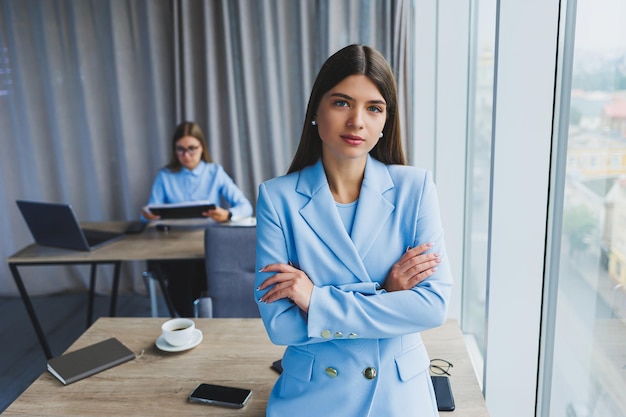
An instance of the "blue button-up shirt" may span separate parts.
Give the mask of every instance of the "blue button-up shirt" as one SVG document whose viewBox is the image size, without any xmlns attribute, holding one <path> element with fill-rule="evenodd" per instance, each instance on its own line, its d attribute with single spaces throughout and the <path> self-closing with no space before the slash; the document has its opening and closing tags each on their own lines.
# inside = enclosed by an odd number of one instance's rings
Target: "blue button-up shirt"
<svg viewBox="0 0 626 417">
<path fill-rule="evenodd" d="M 207 201 L 230 210 L 234 217 L 244 217 L 252 215 L 252 207 L 249 201 L 231 178 L 224 170 L 222 166 L 216 163 L 208 163 L 201 160 L 197 167 L 192 170 L 183 167 L 179 172 L 173 172 L 166 168 L 162 168 L 158 173 L 152 187 L 149 205 L 167 204 L 197 201 Z"/>
</svg>

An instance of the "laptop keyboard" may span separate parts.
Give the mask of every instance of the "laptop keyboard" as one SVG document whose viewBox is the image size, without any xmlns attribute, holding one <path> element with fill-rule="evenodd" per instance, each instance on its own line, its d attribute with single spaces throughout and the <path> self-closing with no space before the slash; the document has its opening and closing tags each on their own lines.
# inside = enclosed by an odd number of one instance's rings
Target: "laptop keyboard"
<svg viewBox="0 0 626 417">
<path fill-rule="evenodd" d="M 120 236 L 121 233 L 96 230 L 87 229 L 83 229 L 84 234 L 89 246 L 93 247 Z"/>
</svg>

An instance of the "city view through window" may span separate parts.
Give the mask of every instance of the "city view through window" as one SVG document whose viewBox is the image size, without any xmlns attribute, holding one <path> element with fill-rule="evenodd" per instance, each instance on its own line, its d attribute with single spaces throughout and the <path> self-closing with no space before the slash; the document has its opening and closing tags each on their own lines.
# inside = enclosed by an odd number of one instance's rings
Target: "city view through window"
<svg viewBox="0 0 626 417">
<path fill-rule="evenodd" d="M 553 291 L 544 300 L 544 341 L 542 355 L 545 367 L 540 373 L 538 417 L 626 417 L 626 24 L 626 0 L 579 0 L 561 4 L 576 8 L 575 21 L 566 22 L 574 36 L 559 34 L 564 40 L 558 55 L 570 54 L 572 58 L 558 71 L 571 77 L 557 77 L 558 81 L 567 80 L 557 90 L 564 97 L 555 97 L 555 101 L 568 104 L 557 108 L 554 125 L 566 132 L 554 132 L 567 146 L 554 147 L 552 152 L 560 152 L 552 169 L 558 173 L 552 188 L 556 194 L 549 207 L 555 228 L 546 265 L 558 265 L 546 271 L 545 286 Z M 463 330 L 471 339 L 480 355 L 485 355 L 486 288 L 490 191 L 489 187 L 492 131 L 496 6 L 496 0 L 477 0 L 472 19 L 468 139 L 463 306 Z M 474 366 L 482 382 L 482 363 Z"/>
<path fill-rule="evenodd" d="M 562 192 L 562 213 L 554 213 L 555 221 L 561 221 L 560 251 L 558 257 L 558 277 L 545 277 L 549 280 L 558 279 L 555 314 L 548 325 L 554 339 L 552 373 L 545 378 L 550 385 L 550 410 L 546 417 L 626 417 L 626 132 L 626 31 L 623 23 L 626 19 L 626 0 L 578 0 L 574 45 L 565 43 L 564 47 L 573 50 L 573 65 L 571 69 L 571 88 L 561 94 L 569 94 L 570 109 L 562 109 L 557 118 L 568 117 L 567 148 L 564 188 Z"/>
</svg>

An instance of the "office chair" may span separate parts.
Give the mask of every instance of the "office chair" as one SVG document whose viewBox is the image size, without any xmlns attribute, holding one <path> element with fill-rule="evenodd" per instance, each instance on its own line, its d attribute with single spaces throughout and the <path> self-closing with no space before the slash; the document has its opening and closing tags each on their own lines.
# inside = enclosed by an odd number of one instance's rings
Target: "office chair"
<svg viewBox="0 0 626 417">
<path fill-rule="evenodd" d="M 212 298 L 208 296 L 202 296 L 194 300 L 193 304 L 194 316 L 196 318 L 213 318 L 213 305 Z"/>
<path fill-rule="evenodd" d="M 237 317 L 242 318 L 261 317 L 254 296 L 256 233 L 256 226 L 244 226 L 213 225 L 205 228 L 205 258 L 207 278 L 208 295 L 211 299 L 212 309 L 212 317 Z"/>
</svg>

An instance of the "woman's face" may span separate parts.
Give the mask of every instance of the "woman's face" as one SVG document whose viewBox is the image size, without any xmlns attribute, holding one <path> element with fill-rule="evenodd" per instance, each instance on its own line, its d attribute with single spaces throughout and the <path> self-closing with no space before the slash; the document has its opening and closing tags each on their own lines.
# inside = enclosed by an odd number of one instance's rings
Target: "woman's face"
<svg viewBox="0 0 626 417">
<path fill-rule="evenodd" d="M 338 162 L 348 160 L 365 158 L 378 142 L 386 121 L 386 102 L 374 83 L 366 75 L 353 75 L 346 78 L 326 93 L 322 98 L 318 107 L 315 118 L 319 135 L 322 141 L 322 147 L 323 157 L 325 161 L 330 158 Z"/>
<path fill-rule="evenodd" d="M 176 142 L 175 149 L 177 157 L 180 163 L 189 170 L 193 170 L 199 163 L 201 159 L 203 150 L 200 141 L 196 138 L 192 136 L 186 136 L 181 138 Z"/>
</svg>

